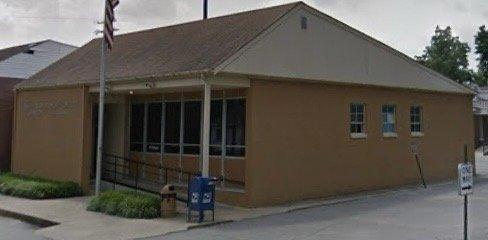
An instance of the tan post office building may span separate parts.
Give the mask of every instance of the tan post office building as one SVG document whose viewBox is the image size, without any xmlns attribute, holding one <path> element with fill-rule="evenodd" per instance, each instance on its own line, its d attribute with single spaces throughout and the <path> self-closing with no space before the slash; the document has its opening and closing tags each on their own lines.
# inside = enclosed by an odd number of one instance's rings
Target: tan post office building
<svg viewBox="0 0 488 240">
<path fill-rule="evenodd" d="M 105 121 L 103 171 L 104 181 L 154 190 L 169 182 L 185 186 L 188 177 L 201 171 L 203 157 L 202 131 L 207 125 L 210 137 L 208 153 L 210 174 L 219 178 L 217 199 L 237 205 L 254 207 L 419 183 L 419 173 L 412 152 L 412 146 L 418 149 L 427 183 L 455 178 L 458 161 L 462 161 L 463 145 L 468 144 L 469 156 L 473 158 L 473 138 L 472 91 L 437 73 L 418 64 L 409 57 L 317 10 L 300 2 L 263 9 L 120 35 L 115 38 L 114 49 L 109 53 L 107 68 L 108 89 Z M 93 184 L 99 71 L 100 39 L 95 39 L 30 79 L 16 86 L 13 138 L 13 172 L 76 181 L 88 192 Z M 210 114 L 210 121 L 205 124 L 202 116 Z"/>
</svg>

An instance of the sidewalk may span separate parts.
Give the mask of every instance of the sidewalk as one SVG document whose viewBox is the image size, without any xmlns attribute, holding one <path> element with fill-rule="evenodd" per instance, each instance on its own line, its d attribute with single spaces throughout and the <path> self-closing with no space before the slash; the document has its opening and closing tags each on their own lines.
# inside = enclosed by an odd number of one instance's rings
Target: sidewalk
<svg viewBox="0 0 488 240">
<path fill-rule="evenodd" d="M 305 201 L 298 203 L 274 207 L 249 209 L 230 206 L 219 204 L 216 207 L 215 218 L 215 223 L 205 222 L 201 224 L 186 222 L 186 209 L 183 203 L 178 203 L 178 210 L 180 214 L 176 218 L 164 219 L 152 219 L 148 220 L 140 219 L 127 219 L 94 212 L 86 211 L 86 207 L 90 197 L 81 197 L 65 199 L 47 200 L 32 200 L 0 195 L 0 215 L 2 210 L 59 223 L 56 225 L 35 230 L 35 234 L 54 240 L 69 239 L 76 240 L 81 239 L 85 240 L 122 239 L 133 239 L 164 235 L 173 232 L 183 231 L 192 228 L 205 226 L 209 224 L 221 223 L 259 217 L 269 215 L 288 212 L 295 210 L 342 202 L 351 201 L 358 197 L 343 198 L 332 200 L 325 200 Z"/>
<path fill-rule="evenodd" d="M 11 197 L 0 195 L 0 209 L 35 217 L 55 222 L 60 224 L 49 227 L 36 230 L 36 234 L 53 240 L 62 239 L 130 239 L 157 235 L 175 231 L 179 231 L 187 229 L 191 224 L 186 223 L 184 216 L 179 216 L 178 218 L 170 220 L 159 219 L 151 220 L 137 220 L 115 217 L 93 212 L 86 211 L 86 205 L 89 197 L 83 197 L 66 199 L 50 200 L 30 200 Z"/>
</svg>

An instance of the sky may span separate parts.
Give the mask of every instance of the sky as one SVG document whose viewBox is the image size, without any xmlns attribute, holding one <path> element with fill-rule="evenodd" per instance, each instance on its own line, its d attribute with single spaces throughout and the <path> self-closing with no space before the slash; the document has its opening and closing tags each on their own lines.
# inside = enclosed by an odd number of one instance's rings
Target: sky
<svg viewBox="0 0 488 240">
<path fill-rule="evenodd" d="M 453 27 L 453 34 L 459 36 L 462 41 L 468 42 L 472 50 L 469 56 L 470 68 L 476 68 L 477 63 L 474 51 L 474 36 L 480 25 L 488 25 L 488 0 L 304 0 L 307 4 L 371 36 L 412 57 L 421 54 L 430 41 L 436 25 Z M 102 27 L 96 23 L 102 19 L 104 0 L 0 0 L 0 48 L 48 39 L 59 41 L 77 46 L 81 46 L 96 36 L 94 31 Z M 120 0 L 120 4 L 116 11 L 117 22 L 115 25 L 119 30 L 117 34 L 202 19 L 202 0 Z M 295 0 L 209 0 L 209 17 L 219 16 L 249 10 L 293 2 Z"/>
</svg>

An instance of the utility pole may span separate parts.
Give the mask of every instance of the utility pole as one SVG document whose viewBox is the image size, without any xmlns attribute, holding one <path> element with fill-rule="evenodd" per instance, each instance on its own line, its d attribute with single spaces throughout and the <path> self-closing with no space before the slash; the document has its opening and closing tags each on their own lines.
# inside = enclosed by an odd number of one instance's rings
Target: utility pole
<svg viewBox="0 0 488 240">
<path fill-rule="evenodd" d="M 204 19 L 207 19 L 208 17 L 208 0 L 204 0 L 204 6 L 203 11 L 204 11 L 203 15 Z"/>
<path fill-rule="evenodd" d="M 466 193 L 464 196 L 464 240 L 468 240 L 468 196 Z M 467 147 L 467 145 L 465 145 L 464 148 L 464 164 L 468 164 Z"/>
</svg>

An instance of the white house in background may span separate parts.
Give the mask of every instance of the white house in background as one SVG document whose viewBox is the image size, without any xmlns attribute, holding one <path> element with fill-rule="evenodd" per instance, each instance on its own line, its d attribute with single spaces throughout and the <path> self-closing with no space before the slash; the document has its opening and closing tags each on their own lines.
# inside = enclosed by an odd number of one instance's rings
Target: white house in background
<svg viewBox="0 0 488 240">
<path fill-rule="evenodd" d="M 13 89 L 14 85 L 32 76 L 74 51 L 77 47 L 51 40 L 42 41 L 3 49 L 0 49 L 0 171 L 7 171 L 10 167 L 11 139 L 13 100 Z"/>
<path fill-rule="evenodd" d="M 37 42 L 14 47 L 8 48 L 0 51 L 4 52 L 4 56 L 0 53 L 0 77 L 15 78 L 26 79 L 37 73 L 76 49 L 77 47 L 51 40 L 44 40 L 46 41 Z"/>
<path fill-rule="evenodd" d="M 473 105 L 475 133 L 475 140 L 476 146 L 482 145 L 488 138 L 488 87 L 475 87 L 477 93 L 473 100 Z"/>
</svg>

